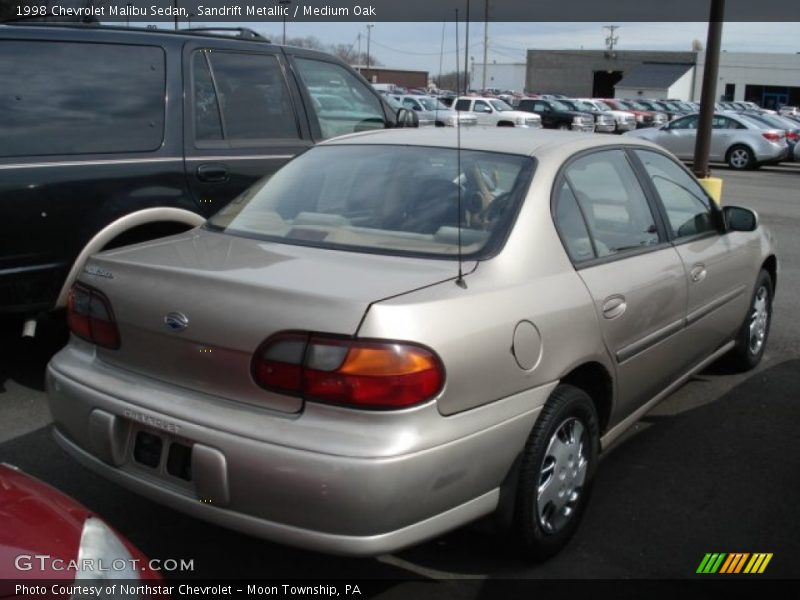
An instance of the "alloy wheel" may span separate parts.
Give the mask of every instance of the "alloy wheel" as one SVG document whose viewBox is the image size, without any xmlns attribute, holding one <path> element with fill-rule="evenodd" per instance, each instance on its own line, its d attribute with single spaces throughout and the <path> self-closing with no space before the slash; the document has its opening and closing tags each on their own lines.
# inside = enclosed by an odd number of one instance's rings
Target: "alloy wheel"
<svg viewBox="0 0 800 600">
<path fill-rule="evenodd" d="M 730 160 L 731 165 L 735 168 L 739 169 L 743 169 L 749 164 L 750 160 L 750 155 L 749 151 L 743 148 L 737 148 L 731 151 Z"/>
</svg>

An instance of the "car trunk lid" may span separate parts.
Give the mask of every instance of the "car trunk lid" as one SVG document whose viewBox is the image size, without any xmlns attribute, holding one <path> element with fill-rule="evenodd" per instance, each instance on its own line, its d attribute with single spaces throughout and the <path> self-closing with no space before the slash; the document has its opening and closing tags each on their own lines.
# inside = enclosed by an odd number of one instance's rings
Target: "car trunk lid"
<svg viewBox="0 0 800 600">
<path fill-rule="evenodd" d="M 456 277 L 457 265 L 453 262 L 337 251 L 259 241 L 200 229 L 173 237 L 110 251 L 91 257 L 79 280 L 100 290 L 108 297 L 119 329 L 121 346 L 117 351 L 97 347 L 98 358 L 108 363 L 192 390 L 287 412 L 296 412 L 302 409 L 301 399 L 265 391 L 254 383 L 250 372 L 253 353 L 266 338 L 279 331 L 299 330 L 355 336 L 369 304 Z"/>
</svg>

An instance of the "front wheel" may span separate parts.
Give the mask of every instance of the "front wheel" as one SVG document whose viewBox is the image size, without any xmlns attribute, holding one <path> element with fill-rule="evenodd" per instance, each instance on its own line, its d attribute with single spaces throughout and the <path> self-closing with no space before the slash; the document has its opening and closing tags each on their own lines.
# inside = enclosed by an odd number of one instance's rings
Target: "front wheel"
<svg viewBox="0 0 800 600">
<path fill-rule="evenodd" d="M 758 276 L 747 314 L 736 339 L 736 346 L 732 352 L 732 357 L 736 368 L 741 371 L 747 371 L 758 365 L 762 358 L 766 347 L 771 321 L 772 309 L 773 287 L 772 279 L 767 271 L 761 270 Z"/>
<path fill-rule="evenodd" d="M 746 146 L 740 145 L 732 147 L 727 154 L 726 160 L 730 169 L 741 170 L 749 170 L 755 168 L 756 161 L 753 151 Z"/>
<path fill-rule="evenodd" d="M 544 407 L 529 437 L 523 452 L 519 475 L 514 518 L 514 532 L 524 553 L 535 560 L 543 560 L 559 552 L 568 542 L 575 532 L 588 499 L 599 453 L 599 430 L 596 410 L 590 397 L 582 390 L 570 385 L 560 385 L 555 390 Z"/>
</svg>

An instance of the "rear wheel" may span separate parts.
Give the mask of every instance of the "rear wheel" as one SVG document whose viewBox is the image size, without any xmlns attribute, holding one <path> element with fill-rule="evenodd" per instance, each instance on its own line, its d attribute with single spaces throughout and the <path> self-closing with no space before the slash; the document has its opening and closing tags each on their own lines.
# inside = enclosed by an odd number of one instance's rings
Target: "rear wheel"
<svg viewBox="0 0 800 600">
<path fill-rule="evenodd" d="M 731 356 L 737 369 L 743 371 L 750 370 L 759 364 L 765 351 L 771 322 L 773 290 L 771 277 L 767 271 L 761 270 L 758 276 L 747 314 L 737 337 L 736 346 L 732 352 Z"/>
<path fill-rule="evenodd" d="M 742 145 L 736 145 L 729 149 L 726 158 L 727 163 L 731 169 L 740 170 L 749 170 L 755 168 L 755 157 L 753 152 L 749 147 Z"/>
<path fill-rule="evenodd" d="M 560 385 L 553 393 L 543 409 L 526 443 L 520 467 L 514 517 L 514 532 L 524 553 L 535 560 L 541 560 L 554 555 L 566 545 L 576 530 L 581 516 L 587 503 L 599 453 L 599 432 L 597 414 L 591 398 L 581 389 L 568 385 Z"/>
</svg>

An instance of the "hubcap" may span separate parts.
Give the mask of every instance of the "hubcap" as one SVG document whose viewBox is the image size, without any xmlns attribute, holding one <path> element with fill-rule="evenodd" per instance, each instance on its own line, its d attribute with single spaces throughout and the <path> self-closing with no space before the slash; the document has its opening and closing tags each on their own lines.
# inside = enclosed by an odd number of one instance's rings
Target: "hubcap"
<svg viewBox="0 0 800 600">
<path fill-rule="evenodd" d="M 587 443 L 584 426 L 577 418 L 571 417 L 561 423 L 549 441 L 540 472 L 537 491 L 536 512 L 541 527 L 549 534 L 561 530 L 574 513 L 581 495 L 588 465 L 587 456 Z"/>
<path fill-rule="evenodd" d="M 755 296 L 751 312 L 749 330 L 749 349 L 752 355 L 756 355 L 760 352 L 764 344 L 766 336 L 769 317 L 768 298 L 768 292 L 765 286 L 761 286 L 758 290 Z"/>
<path fill-rule="evenodd" d="M 743 149 L 734 149 L 731 154 L 731 163 L 737 168 L 742 168 L 747 165 L 749 160 L 749 156 L 747 151 Z"/>
</svg>

